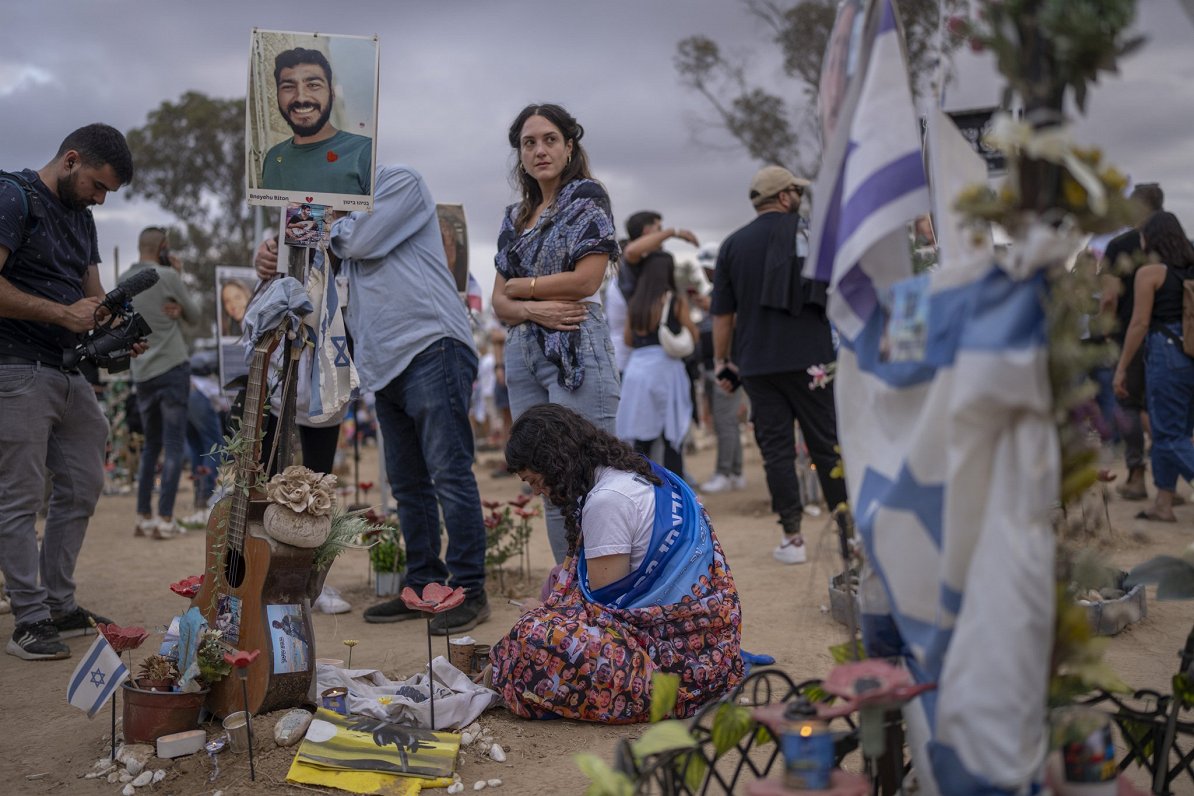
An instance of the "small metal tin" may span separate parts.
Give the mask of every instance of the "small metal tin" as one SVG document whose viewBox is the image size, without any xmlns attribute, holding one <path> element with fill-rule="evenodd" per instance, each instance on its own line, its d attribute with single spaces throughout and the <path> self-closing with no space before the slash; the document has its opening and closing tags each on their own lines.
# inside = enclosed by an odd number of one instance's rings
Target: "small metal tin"
<svg viewBox="0 0 1194 796">
<path fill-rule="evenodd" d="M 344 716 L 348 716 L 347 699 L 347 689 L 343 687 L 332 687 L 321 692 L 321 703 L 324 708 L 338 713 Z"/>
</svg>

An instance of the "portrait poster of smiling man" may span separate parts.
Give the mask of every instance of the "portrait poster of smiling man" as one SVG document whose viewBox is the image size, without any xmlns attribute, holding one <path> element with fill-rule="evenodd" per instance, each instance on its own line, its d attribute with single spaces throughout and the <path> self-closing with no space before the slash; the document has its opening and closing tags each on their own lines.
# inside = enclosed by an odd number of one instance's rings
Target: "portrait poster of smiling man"
<svg viewBox="0 0 1194 796">
<path fill-rule="evenodd" d="M 371 210 L 373 202 L 379 50 L 377 37 L 254 30 L 252 34 L 246 116 L 246 173 L 248 202 L 253 205 L 282 206 L 298 203 L 327 206 L 337 210 Z"/>
</svg>

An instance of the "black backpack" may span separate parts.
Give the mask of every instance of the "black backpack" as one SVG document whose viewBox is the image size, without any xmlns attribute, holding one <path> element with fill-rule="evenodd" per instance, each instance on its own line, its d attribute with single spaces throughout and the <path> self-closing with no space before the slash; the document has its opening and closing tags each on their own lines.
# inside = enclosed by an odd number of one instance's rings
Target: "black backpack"
<svg viewBox="0 0 1194 796">
<path fill-rule="evenodd" d="M 27 244 L 34 228 L 46 216 L 43 201 L 32 183 L 22 174 L 4 171 L 0 171 L 0 180 L 11 182 L 21 189 L 24 199 L 24 214 L 25 220 L 21 242 L 18 246 L 18 250 Z"/>
</svg>

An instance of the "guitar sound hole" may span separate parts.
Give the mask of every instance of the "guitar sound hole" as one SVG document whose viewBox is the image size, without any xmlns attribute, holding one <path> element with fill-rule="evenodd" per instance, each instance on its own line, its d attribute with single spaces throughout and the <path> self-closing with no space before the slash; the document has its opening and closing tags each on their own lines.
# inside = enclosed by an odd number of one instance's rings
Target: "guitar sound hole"
<svg viewBox="0 0 1194 796">
<path fill-rule="evenodd" d="M 232 588 L 236 588 L 240 586 L 243 581 L 245 570 L 245 562 L 241 553 L 234 549 L 226 550 L 224 579 L 228 586 Z"/>
</svg>

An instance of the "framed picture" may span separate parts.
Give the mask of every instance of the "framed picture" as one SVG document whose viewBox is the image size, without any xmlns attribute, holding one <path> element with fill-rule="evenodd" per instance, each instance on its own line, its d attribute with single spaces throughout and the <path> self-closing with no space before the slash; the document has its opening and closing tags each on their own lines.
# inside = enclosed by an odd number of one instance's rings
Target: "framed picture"
<svg viewBox="0 0 1194 796">
<path fill-rule="evenodd" d="M 253 205 L 282 206 L 306 203 L 341 210 L 371 210 L 373 205 L 379 54 L 378 37 L 369 37 L 254 30 L 251 39 L 246 127 L 246 173 L 248 202 Z"/>
<path fill-rule="evenodd" d="M 216 270 L 215 280 L 216 302 L 216 319 L 220 384 L 225 386 L 235 379 L 248 373 L 244 346 L 241 340 L 244 331 L 243 322 L 249 302 L 254 292 L 257 279 L 254 269 L 245 267 L 218 266 Z"/>
<path fill-rule="evenodd" d="M 463 206 L 459 204 L 437 204 L 436 208 L 449 270 L 453 274 L 458 292 L 465 293 L 468 287 L 468 275 L 469 271 L 467 226 Z"/>
<path fill-rule="evenodd" d="M 287 207 L 284 214 L 283 234 L 285 245 L 307 248 L 315 248 L 328 237 L 330 225 L 326 215 L 327 208 L 321 205 L 313 205 L 305 202 L 300 204 L 292 204 Z"/>
</svg>

